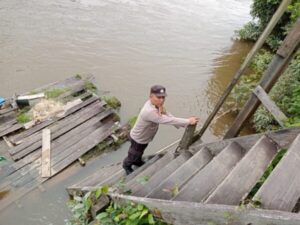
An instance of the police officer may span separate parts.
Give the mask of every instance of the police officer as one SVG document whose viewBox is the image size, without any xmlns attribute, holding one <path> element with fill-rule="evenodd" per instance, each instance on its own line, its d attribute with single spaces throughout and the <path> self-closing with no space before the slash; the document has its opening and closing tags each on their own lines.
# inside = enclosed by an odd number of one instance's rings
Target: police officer
<svg viewBox="0 0 300 225">
<path fill-rule="evenodd" d="M 123 163 L 123 167 L 127 175 L 133 172 L 132 165 L 138 166 L 142 166 L 144 163 L 142 156 L 146 147 L 148 146 L 148 143 L 152 141 L 154 137 L 158 130 L 159 124 L 163 124 L 172 125 L 177 128 L 181 127 L 185 127 L 188 125 L 194 125 L 198 122 L 198 118 L 194 117 L 186 118 L 181 118 L 175 117 L 169 113 L 165 111 L 164 106 L 165 99 L 167 95 L 166 88 L 160 85 L 155 85 L 151 87 L 149 100 L 145 103 L 139 114 L 136 122 L 130 133 L 130 138 L 131 144 L 128 152 L 128 156 L 124 159 Z"/>
</svg>

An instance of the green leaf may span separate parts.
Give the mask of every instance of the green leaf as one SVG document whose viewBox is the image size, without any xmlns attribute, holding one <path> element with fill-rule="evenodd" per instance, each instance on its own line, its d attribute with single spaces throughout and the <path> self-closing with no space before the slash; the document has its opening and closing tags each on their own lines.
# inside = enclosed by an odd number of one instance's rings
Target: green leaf
<svg viewBox="0 0 300 225">
<path fill-rule="evenodd" d="M 84 204 L 80 204 L 82 203 L 75 205 L 74 210 L 80 209 L 84 208 Z"/>
<path fill-rule="evenodd" d="M 108 217 L 109 214 L 107 212 L 103 212 L 99 214 L 96 216 L 96 218 L 99 222 L 100 221 L 104 218 Z"/>
<path fill-rule="evenodd" d="M 85 206 L 88 211 L 91 207 L 92 205 L 92 200 L 91 199 L 87 199 L 84 203 Z"/>
<path fill-rule="evenodd" d="M 106 185 L 102 187 L 102 193 L 106 193 L 104 194 L 108 193 L 109 190 L 109 186 Z"/>
<path fill-rule="evenodd" d="M 137 207 L 139 211 L 142 211 L 144 207 L 142 204 L 139 204 L 138 207 Z"/>
<path fill-rule="evenodd" d="M 95 193 L 95 196 L 97 200 L 101 195 L 102 193 L 102 188 L 98 188 Z"/>
<path fill-rule="evenodd" d="M 139 218 L 140 219 L 148 213 L 148 210 L 146 209 L 144 209 L 141 214 Z"/>
<path fill-rule="evenodd" d="M 129 216 L 130 221 L 131 220 L 134 220 L 138 218 L 140 216 L 140 212 L 136 212 L 138 213 L 135 213 Z"/>
<path fill-rule="evenodd" d="M 149 214 L 148 216 L 148 220 L 149 224 L 155 224 L 155 222 L 152 214 Z"/>
</svg>

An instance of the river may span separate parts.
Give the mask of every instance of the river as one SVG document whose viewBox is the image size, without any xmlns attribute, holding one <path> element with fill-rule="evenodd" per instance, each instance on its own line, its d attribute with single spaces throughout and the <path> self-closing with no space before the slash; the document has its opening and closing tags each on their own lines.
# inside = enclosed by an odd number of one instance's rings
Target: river
<svg viewBox="0 0 300 225">
<path fill-rule="evenodd" d="M 21 93 L 42 85 L 69 77 L 76 74 L 94 74 L 96 83 L 101 92 L 117 96 L 122 102 L 120 114 L 123 123 L 138 113 L 149 93 L 149 87 L 154 84 L 161 84 L 166 86 L 168 94 L 166 105 L 168 110 L 178 117 L 198 116 L 200 120 L 199 126 L 205 120 L 250 48 L 250 44 L 233 41 L 234 31 L 250 20 L 250 0 L 191 0 L 187 1 L 179 0 L 38 0 L 0 0 L 0 96 L 9 97 L 15 93 Z M 36 190 L 4 211 L 0 213 L 0 225 L 38 225 L 63 224 L 69 212 L 66 206 L 67 195 L 64 188 L 104 165 L 122 160 L 128 148 L 128 142 L 119 150 L 90 162 L 85 168 L 75 165 L 45 184 L 45 191 Z M 162 126 L 155 139 L 145 153 L 151 154 L 178 139 L 184 131 Z M 204 142 L 215 140 L 223 134 L 232 118 L 226 116 L 215 121 L 203 137 Z"/>
</svg>

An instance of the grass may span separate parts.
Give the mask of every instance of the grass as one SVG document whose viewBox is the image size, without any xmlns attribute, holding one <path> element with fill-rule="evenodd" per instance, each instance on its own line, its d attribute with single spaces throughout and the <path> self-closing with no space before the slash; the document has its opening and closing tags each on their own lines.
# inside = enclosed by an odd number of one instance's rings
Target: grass
<svg viewBox="0 0 300 225">
<path fill-rule="evenodd" d="M 117 108 L 121 107 L 121 103 L 119 99 L 118 99 L 114 96 L 103 96 L 102 98 L 110 107 L 114 109 L 119 109 Z"/>
<path fill-rule="evenodd" d="M 93 93 L 97 94 L 98 89 L 97 88 L 92 82 L 86 80 L 84 84 L 84 88 L 87 90 L 91 91 Z"/>
<path fill-rule="evenodd" d="M 18 112 L 16 119 L 18 123 L 23 124 L 24 124 L 32 120 L 31 115 L 29 113 L 30 107 L 26 107 L 24 108 Z"/>
<path fill-rule="evenodd" d="M 68 91 L 70 90 L 67 88 L 55 88 L 57 89 L 53 89 L 45 92 L 45 95 L 46 97 L 51 99 L 59 97 L 59 96 Z"/>
</svg>

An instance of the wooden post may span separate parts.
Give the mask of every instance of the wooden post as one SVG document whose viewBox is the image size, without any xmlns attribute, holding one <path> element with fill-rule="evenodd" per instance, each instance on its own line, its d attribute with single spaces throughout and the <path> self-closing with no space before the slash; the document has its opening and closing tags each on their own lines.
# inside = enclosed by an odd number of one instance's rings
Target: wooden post
<svg viewBox="0 0 300 225">
<path fill-rule="evenodd" d="M 299 47 L 300 41 L 300 17 L 295 23 L 292 29 L 284 40 L 284 41 L 276 53 L 268 67 L 268 68 L 264 73 L 259 84 L 264 90 L 268 93 L 272 87 L 279 77 L 283 72 L 294 55 Z M 224 139 L 234 137 L 238 135 L 244 124 L 247 119 L 251 117 L 259 105 L 259 101 L 257 97 L 252 93 L 248 101 L 244 106 L 231 127 L 227 132 L 224 137 Z"/>
<path fill-rule="evenodd" d="M 235 75 L 231 82 L 227 87 L 225 91 L 217 103 L 213 111 L 209 116 L 203 125 L 200 131 L 198 131 L 193 139 L 193 142 L 197 140 L 202 137 L 202 136 L 219 110 L 234 87 L 247 68 L 250 64 L 255 55 L 262 46 L 269 35 L 272 31 L 275 26 L 291 2 L 291 0 L 283 0 L 282 2 L 275 13 L 265 29 L 257 41 L 254 46 L 248 54 L 245 60 L 240 68 Z"/>
<path fill-rule="evenodd" d="M 183 136 L 179 144 L 180 149 L 188 149 L 188 148 L 192 141 L 196 127 L 196 125 L 188 125 L 188 126 L 185 131 Z"/>
</svg>

